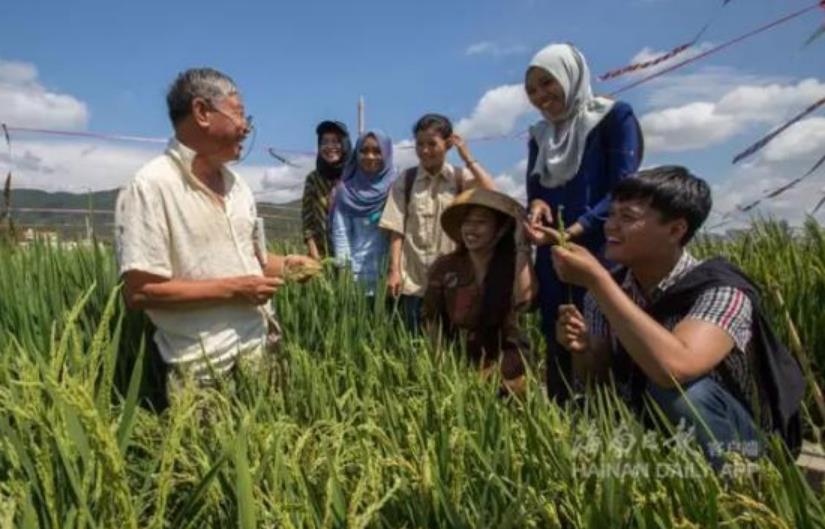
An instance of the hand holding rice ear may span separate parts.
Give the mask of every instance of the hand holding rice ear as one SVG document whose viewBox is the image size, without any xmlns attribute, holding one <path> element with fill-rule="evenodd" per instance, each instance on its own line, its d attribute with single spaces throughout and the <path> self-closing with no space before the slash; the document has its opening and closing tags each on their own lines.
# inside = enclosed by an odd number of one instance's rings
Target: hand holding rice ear
<svg viewBox="0 0 825 529">
<path fill-rule="evenodd" d="M 450 238 L 458 244 L 462 244 L 461 225 L 466 215 L 473 207 L 482 206 L 505 214 L 513 219 L 515 223 L 523 221 L 526 217 L 526 211 L 515 199 L 501 192 L 478 188 L 474 188 L 459 194 L 441 215 L 441 224 L 444 231 Z"/>
<path fill-rule="evenodd" d="M 610 278 L 609 273 L 593 254 L 584 247 L 573 243 L 568 243 L 564 246 L 558 244 L 552 248 L 552 258 L 553 266 L 559 278 L 562 282 L 584 287 L 589 289 L 604 275 Z"/>
<path fill-rule="evenodd" d="M 570 239 L 569 233 L 567 233 L 563 217 L 563 212 L 564 206 L 560 205 L 557 211 L 555 227 L 543 225 L 541 219 L 537 222 L 528 216 L 527 220 L 523 222 L 521 227 L 528 240 L 537 246 L 556 245 L 566 246 Z M 548 216 L 551 211 L 548 209 Z"/>
<path fill-rule="evenodd" d="M 305 256 L 291 255 L 286 258 L 284 265 L 283 277 L 285 281 L 303 283 L 313 278 L 321 273 L 323 268 L 320 262 Z"/>
</svg>

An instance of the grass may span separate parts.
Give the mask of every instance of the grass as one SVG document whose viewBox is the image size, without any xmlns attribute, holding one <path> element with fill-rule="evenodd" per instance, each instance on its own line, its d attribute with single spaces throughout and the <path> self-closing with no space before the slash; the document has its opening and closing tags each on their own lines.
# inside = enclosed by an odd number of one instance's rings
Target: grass
<svg viewBox="0 0 825 529">
<path fill-rule="evenodd" d="M 0 248 L 0 527 L 86 528 L 281 527 L 825 527 L 825 499 L 817 497 L 779 447 L 753 471 L 721 474 L 711 472 L 695 445 L 679 443 L 679 431 L 667 436 L 645 431 L 610 390 L 592 391 L 583 406 L 558 407 L 547 403 L 537 381 L 541 366 L 533 359 L 530 389 L 523 400 L 496 399 L 497 380 L 483 381 L 453 351 L 437 350 L 393 323 L 383 303 L 371 308 L 353 282 L 328 271 L 305 285 L 289 284 L 275 299 L 284 331 L 284 350 L 265 378 L 260 370 L 241 371 L 219 390 L 186 390 L 160 415 L 141 406 L 141 397 L 152 392 L 151 363 L 145 354 L 146 324 L 144 317 L 125 312 L 118 294 L 112 254 L 105 248 L 68 250 L 36 245 L 27 250 Z M 759 224 L 746 240 L 727 242 L 702 241 L 697 252 L 723 251 L 761 280 L 769 275 L 776 283 L 817 370 L 823 358 L 813 353 L 825 337 L 825 325 L 815 304 L 825 285 L 822 268 L 804 271 L 825 257 L 813 226 L 797 237 L 772 224 Z M 775 302 L 765 299 L 782 331 L 786 326 Z"/>
</svg>

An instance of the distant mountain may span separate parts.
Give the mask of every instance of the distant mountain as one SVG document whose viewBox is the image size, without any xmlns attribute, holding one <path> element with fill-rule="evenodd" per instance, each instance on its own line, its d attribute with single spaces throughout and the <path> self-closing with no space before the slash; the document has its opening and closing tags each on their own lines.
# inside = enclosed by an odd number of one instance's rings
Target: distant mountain
<svg viewBox="0 0 825 529">
<path fill-rule="evenodd" d="M 12 204 L 14 208 L 66 208 L 70 209 L 89 208 L 91 203 L 94 209 L 113 210 L 119 189 L 115 189 L 85 193 L 55 192 L 33 189 L 20 188 L 12 190 Z M 258 202 L 259 206 L 263 208 L 288 209 L 300 208 L 301 200 L 297 199 L 286 203 Z"/>
<path fill-rule="evenodd" d="M 118 191 L 117 189 L 78 194 L 67 192 L 51 192 L 35 189 L 16 189 L 12 188 L 12 208 L 19 208 L 89 209 L 89 208 L 105 210 L 113 210 Z"/>
<path fill-rule="evenodd" d="M 21 189 L 12 189 L 12 218 L 18 227 L 33 227 L 43 230 L 59 231 L 64 237 L 75 237 L 85 235 L 88 223 L 100 238 L 108 239 L 113 229 L 113 215 L 118 189 L 87 193 L 51 192 L 35 189 Z M 268 239 L 297 237 L 300 232 L 300 215 L 301 199 L 281 204 L 267 202 L 258 202 L 259 214 L 265 218 Z"/>
</svg>

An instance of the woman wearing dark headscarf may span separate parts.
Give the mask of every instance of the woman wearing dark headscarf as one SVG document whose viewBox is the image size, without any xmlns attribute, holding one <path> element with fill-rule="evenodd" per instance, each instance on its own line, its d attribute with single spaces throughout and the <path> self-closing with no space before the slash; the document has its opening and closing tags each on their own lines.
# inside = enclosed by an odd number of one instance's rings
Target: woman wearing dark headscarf
<svg viewBox="0 0 825 529">
<path fill-rule="evenodd" d="M 622 179 L 636 172 L 641 162 L 643 149 L 641 130 L 631 107 L 625 103 L 593 95 L 588 66 L 582 53 L 570 44 L 551 44 L 537 53 L 526 70 L 525 85 L 528 99 L 544 118 L 530 128 L 527 186 L 530 221 L 527 226 L 528 235 L 539 246 L 536 256 L 535 266 L 539 284 L 539 304 L 542 317 L 542 329 L 547 341 L 547 388 L 551 396 L 564 400 L 571 373 L 569 354 L 556 343 L 555 322 L 560 304 L 573 303 L 581 307 L 584 289 L 567 287 L 558 280 L 551 262 L 550 244 L 559 242 L 559 226 L 555 225 L 558 214 L 563 218 L 566 236 L 598 256 L 602 254 L 605 240 L 603 230 L 610 202 L 610 190 Z"/>
<path fill-rule="evenodd" d="M 387 234 L 377 226 L 396 175 L 393 159 L 391 139 L 381 131 L 371 129 L 360 136 L 342 174 L 341 181 L 337 188 L 332 217 L 332 240 L 335 257 L 340 265 L 350 265 L 356 279 L 365 285 L 368 295 L 374 295 L 376 283 L 383 263 L 386 258 L 388 246 Z"/>
<path fill-rule="evenodd" d="M 309 256 L 317 260 L 324 258 L 329 254 L 332 247 L 330 237 L 329 220 L 333 202 L 333 192 L 340 179 L 341 174 L 351 149 L 349 135 L 346 127 L 343 123 L 335 121 L 322 121 L 316 129 L 318 153 L 316 159 L 316 169 L 307 176 L 302 201 L 302 216 L 303 234 L 307 247 Z"/>
</svg>

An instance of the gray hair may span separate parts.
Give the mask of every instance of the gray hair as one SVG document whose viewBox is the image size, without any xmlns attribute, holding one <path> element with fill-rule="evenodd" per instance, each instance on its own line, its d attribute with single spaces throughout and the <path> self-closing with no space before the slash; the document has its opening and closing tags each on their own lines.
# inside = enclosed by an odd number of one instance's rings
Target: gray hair
<svg viewBox="0 0 825 529">
<path fill-rule="evenodd" d="M 212 102 L 239 92 L 233 80 L 228 76 L 217 70 L 206 67 L 204 68 L 191 68 L 180 73 L 170 87 L 167 96 L 168 113 L 173 125 L 177 124 L 191 113 L 193 99 L 199 97 Z"/>
</svg>

